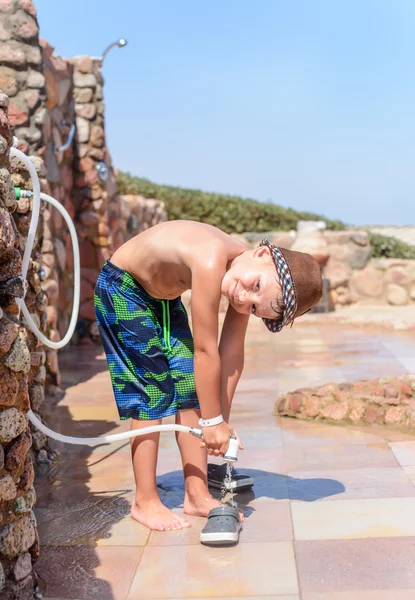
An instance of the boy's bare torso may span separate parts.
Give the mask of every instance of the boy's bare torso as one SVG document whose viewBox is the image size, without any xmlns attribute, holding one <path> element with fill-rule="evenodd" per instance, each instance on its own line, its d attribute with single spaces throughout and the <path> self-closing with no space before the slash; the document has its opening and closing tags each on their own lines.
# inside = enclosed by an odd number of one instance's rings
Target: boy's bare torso
<svg viewBox="0 0 415 600">
<path fill-rule="evenodd" d="M 131 239 L 118 249 L 111 258 L 111 262 L 131 274 L 144 288 L 152 297 L 162 299 L 173 299 L 181 295 L 185 291 L 192 288 L 192 282 L 196 274 L 210 268 L 217 271 L 218 281 L 225 273 L 227 264 L 247 249 L 243 244 L 215 227 L 203 223 L 183 220 L 184 221 L 171 221 L 154 226 Z"/>
</svg>

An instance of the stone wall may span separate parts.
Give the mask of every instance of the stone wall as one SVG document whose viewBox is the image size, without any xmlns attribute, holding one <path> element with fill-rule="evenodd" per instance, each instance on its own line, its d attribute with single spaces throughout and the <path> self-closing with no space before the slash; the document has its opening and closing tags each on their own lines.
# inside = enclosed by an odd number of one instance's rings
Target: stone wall
<svg viewBox="0 0 415 600">
<path fill-rule="evenodd" d="M 274 413 L 281 416 L 287 416 L 309 420 L 333 422 L 345 424 L 386 425 L 413 431 L 415 430 L 415 375 L 408 374 L 400 377 L 392 377 L 373 380 L 339 384 L 328 384 L 321 387 L 302 389 L 281 396 L 276 400 Z"/>
<path fill-rule="evenodd" d="M 31 564 L 38 558 L 39 548 L 35 519 L 32 509 L 35 502 L 34 477 L 31 446 L 39 450 L 45 445 L 46 439 L 38 432 L 32 433 L 25 415 L 31 406 L 37 413 L 44 396 L 45 367 L 46 355 L 38 340 L 24 325 L 19 316 L 15 296 L 22 296 L 22 286 L 17 278 L 21 275 L 24 242 L 30 221 L 30 208 L 24 201 L 17 202 L 13 189 L 14 184 L 29 186 L 26 173 L 14 158 L 10 165 L 9 154 L 12 138 L 7 116 L 8 98 L 0 92 L 0 165 L 1 173 L 0 198 L 0 596 L 6 600 L 32 600 L 36 583 Z M 41 261 L 41 239 L 43 223 L 41 218 L 31 262 L 29 266 L 26 304 L 36 323 L 44 332 L 47 326 L 46 311 L 46 295 L 41 289 L 38 273 Z M 42 176 L 43 161 L 35 157 L 32 162 Z M 13 180 L 10 173 L 13 169 Z"/>
<path fill-rule="evenodd" d="M 15 128 L 15 134 L 19 139 L 19 148 L 26 153 L 35 153 L 43 152 L 42 129 L 46 114 L 45 103 L 45 92 L 44 88 L 45 80 L 42 70 L 42 59 L 38 36 L 38 27 L 35 8 L 31 0 L 0 0 L 0 89 L 10 97 L 9 117 Z"/>
</svg>

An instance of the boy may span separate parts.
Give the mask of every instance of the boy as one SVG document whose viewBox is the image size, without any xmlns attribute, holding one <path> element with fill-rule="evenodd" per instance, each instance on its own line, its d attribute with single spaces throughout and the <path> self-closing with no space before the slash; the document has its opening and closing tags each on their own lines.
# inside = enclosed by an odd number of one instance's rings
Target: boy
<svg viewBox="0 0 415 600">
<path fill-rule="evenodd" d="M 98 279 L 95 294 L 96 315 L 103 341 L 117 405 L 121 419 L 132 419 L 132 429 L 160 423 L 163 417 L 175 414 L 177 424 L 203 428 L 203 442 L 185 433 L 175 434 L 182 458 L 185 483 L 184 514 L 207 516 L 210 510 L 220 504 L 209 493 L 207 485 L 207 455 L 224 456 L 232 430 L 228 423 L 232 399 L 243 368 L 245 331 L 251 314 L 263 319 L 269 330 L 276 332 L 315 305 L 321 297 L 321 273 L 318 263 L 309 255 L 275 248 L 266 241 L 253 251 L 213 226 L 193 221 L 170 221 L 150 228 L 122 245 L 104 266 Z M 186 519 L 174 514 L 161 503 L 156 487 L 156 469 L 159 433 L 133 438 L 132 456 L 136 487 L 135 501 L 131 510 L 132 517 L 150 529 L 171 530 L 190 526 Z M 194 343 L 180 295 L 190 288 L 192 292 L 192 324 Z M 221 294 L 228 298 L 229 304 L 218 346 L 218 314 Z"/>
</svg>

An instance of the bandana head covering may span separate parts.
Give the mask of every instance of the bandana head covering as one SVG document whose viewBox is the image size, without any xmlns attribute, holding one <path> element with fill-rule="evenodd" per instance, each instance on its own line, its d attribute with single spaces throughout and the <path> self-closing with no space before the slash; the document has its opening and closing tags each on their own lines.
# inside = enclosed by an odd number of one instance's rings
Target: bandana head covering
<svg viewBox="0 0 415 600">
<path fill-rule="evenodd" d="M 266 326 L 272 333 L 280 332 L 284 326 L 292 324 L 296 315 L 297 307 L 297 296 L 293 278 L 286 260 L 283 254 L 278 248 L 274 246 L 265 238 L 260 244 L 260 246 L 267 246 L 271 252 L 272 257 L 279 277 L 284 305 L 284 310 L 282 316 L 278 319 L 272 319 L 262 318 Z"/>
</svg>

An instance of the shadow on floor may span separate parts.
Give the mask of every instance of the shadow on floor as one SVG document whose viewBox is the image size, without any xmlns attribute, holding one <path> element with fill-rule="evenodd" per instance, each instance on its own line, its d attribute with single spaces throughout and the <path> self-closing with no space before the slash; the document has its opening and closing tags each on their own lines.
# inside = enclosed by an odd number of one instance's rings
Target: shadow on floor
<svg viewBox="0 0 415 600">
<path fill-rule="evenodd" d="M 40 540 L 41 554 L 34 567 L 39 577 L 39 588 L 45 597 L 111 600 L 115 600 L 116 595 L 110 582 L 96 576 L 95 570 L 102 564 L 103 556 L 110 562 L 117 559 L 110 556 L 111 548 L 96 549 L 97 541 L 110 537 L 111 528 L 130 513 L 130 504 L 122 495 L 130 491 L 125 489 L 107 491 L 107 487 L 103 481 L 102 491 L 96 489 L 92 492 L 87 485 L 91 478 L 89 463 L 93 448 L 85 445 L 75 446 L 54 442 L 50 445 L 59 456 L 50 464 L 37 465 L 35 483 L 37 498 L 35 510 Z M 105 434 L 113 430 L 117 423 L 99 420 L 90 420 L 74 423 L 68 408 L 60 404 L 66 390 L 75 384 L 86 381 L 98 372 L 107 369 L 106 362 L 98 359 L 102 349 L 89 347 L 72 349 L 60 355 L 60 364 L 63 380 L 62 384 L 64 391 L 58 398 L 46 398 L 42 410 L 46 422 L 51 428 L 66 434 L 85 437 Z M 114 452 L 109 448 L 107 456 Z"/>
<path fill-rule="evenodd" d="M 235 494 L 233 499 L 241 505 L 246 505 L 254 500 L 259 498 L 299 500 L 307 502 L 312 502 L 345 492 L 345 486 L 340 482 L 333 479 L 314 478 L 308 479 L 299 479 L 262 470 L 244 468 L 243 473 L 255 479 L 255 484 L 252 490 Z M 174 498 L 183 500 L 183 471 L 173 471 L 157 477 L 157 486 L 166 494 L 171 493 L 172 500 L 169 504 L 171 508 L 181 504 L 174 504 Z"/>
</svg>

